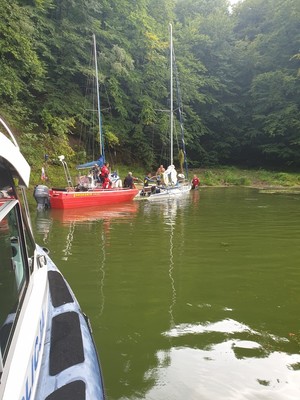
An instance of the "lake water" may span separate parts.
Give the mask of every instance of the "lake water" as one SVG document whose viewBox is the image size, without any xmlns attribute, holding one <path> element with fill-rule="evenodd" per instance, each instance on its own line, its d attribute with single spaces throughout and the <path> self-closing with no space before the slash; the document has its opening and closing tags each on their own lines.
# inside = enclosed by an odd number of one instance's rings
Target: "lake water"
<svg viewBox="0 0 300 400">
<path fill-rule="evenodd" d="M 108 400 L 142 399 L 153 400 L 242 400 L 246 399 L 299 400 L 300 394 L 300 196 L 289 194 L 266 194 L 254 189 L 232 188 L 202 188 L 177 201 L 154 203 L 139 201 L 110 208 L 73 211 L 52 210 L 42 213 L 32 210 L 32 218 L 37 242 L 50 248 L 50 255 L 69 281 L 83 309 L 90 318 L 101 361 Z"/>
</svg>

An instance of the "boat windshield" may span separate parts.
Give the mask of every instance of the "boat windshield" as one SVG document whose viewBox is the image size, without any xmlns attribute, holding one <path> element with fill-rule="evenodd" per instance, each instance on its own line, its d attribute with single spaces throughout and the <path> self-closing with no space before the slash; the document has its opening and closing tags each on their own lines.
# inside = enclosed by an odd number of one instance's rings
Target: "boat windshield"
<svg viewBox="0 0 300 400">
<path fill-rule="evenodd" d="M 8 353 L 9 347 L 15 327 L 16 317 L 19 313 L 29 276 L 29 263 L 28 259 L 29 255 L 33 255 L 34 250 L 34 246 L 30 240 L 28 240 L 27 228 L 23 226 L 19 202 L 16 198 L 14 190 L 14 186 L 12 182 L 0 167 L 0 265 L 0 361 L 0 375 L 1 373 Z"/>
<path fill-rule="evenodd" d="M 7 346 L 11 336 L 11 332 L 19 304 L 21 293 L 26 281 L 26 270 L 23 261 L 22 249 L 20 236 L 18 232 L 18 220 L 15 205 L 16 201 L 2 201 L 0 200 L 0 284 L 1 288 L 0 295 L 0 341 L 2 358 L 5 358 L 7 351 Z"/>
</svg>

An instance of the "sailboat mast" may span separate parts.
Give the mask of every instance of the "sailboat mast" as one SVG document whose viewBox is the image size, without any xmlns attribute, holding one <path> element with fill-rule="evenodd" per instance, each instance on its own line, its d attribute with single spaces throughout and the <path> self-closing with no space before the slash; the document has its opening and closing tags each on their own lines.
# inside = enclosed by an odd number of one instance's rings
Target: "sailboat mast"
<svg viewBox="0 0 300 400">
<path fill-rule="evenodd" d="M 99 138 L 100 152 L 100 156 L 103 156 L 104 159 L 104 149 L 102 137 L 102 127 L 100 101 L 99 87 L 98 74 L 97 54 L 96 43 L 96 39 L 95 34 L 93 34 L 94 52 L 94 57 L 96 81 L 97 104 L 98 117 L 99 131 Z"/>
<path fill-rule="evenodd" d="M 173 40 L 172 29 L 172 25 L 170 22 L 169 26 L 170 32 L 170 165 L 173 165 L 173 126 L 174 122 L 173 121 L 174 117 L 173 108 Z"/>
</svg>

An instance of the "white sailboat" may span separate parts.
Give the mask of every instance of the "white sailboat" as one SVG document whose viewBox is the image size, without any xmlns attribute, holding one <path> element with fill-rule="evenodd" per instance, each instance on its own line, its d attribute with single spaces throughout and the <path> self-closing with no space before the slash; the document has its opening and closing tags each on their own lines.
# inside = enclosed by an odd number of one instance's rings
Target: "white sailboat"
<svg viewBox="0 0 300 400">
<path fill-rule="evenodd" d="M 169 24 L 170 38 L 170 164 L 163 174 L 163 185 L 153 188 L 147 194 L 146 198 L 150 201 L 160 200 L 161 199 L 176 198 L 190 192 L 191 186 L 190 182 L 188 182 L 183 174 L 178 175 L 174 165 L 174 154 L 173 150 L 174 146 L 173 140 L 174 132 L 174 112 L 173 87 L 174 89 L 173 69 L 175 62 L 173 43 L 172 23 Z M 185 164 L 186 160 L 185 145 L 183 135 L 183 128 L 181 108 L 179 106 L 179 114 L 182 133 L 182 148 Z"/>
</svg>

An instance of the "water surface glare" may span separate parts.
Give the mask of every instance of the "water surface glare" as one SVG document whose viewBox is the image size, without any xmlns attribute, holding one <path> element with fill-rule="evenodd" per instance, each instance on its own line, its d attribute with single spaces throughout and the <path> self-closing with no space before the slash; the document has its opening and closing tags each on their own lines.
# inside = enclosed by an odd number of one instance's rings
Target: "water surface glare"
<svg viewBox="0 0 300 400">
<path fill-rule="evenodd" d="M 37 241 L 51 250 L 50 254 L 70 283 L 83 309 L 90 318 L 101 361 L 108 400 L 183 400 L 299 400 L 300 396 L 300 196 L 290 194 L 268 194 L 245 188 L 204 188 L 189 194 L 182 200 L 157 203 L 142 201 L 101 209 L 38 212 L 33 209 L 32 216 Z"/>
</svg>

